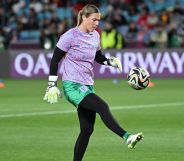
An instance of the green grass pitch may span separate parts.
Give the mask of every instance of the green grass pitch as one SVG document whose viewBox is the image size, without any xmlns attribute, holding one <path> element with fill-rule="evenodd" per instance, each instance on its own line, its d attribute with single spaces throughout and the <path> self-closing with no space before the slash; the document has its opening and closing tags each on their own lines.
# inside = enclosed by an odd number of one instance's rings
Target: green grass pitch
<svg viewBox="0 0 184 161">
<path fill-rule="evenodd" d="M 123 127 L 130 132 L 143 132 L 145 137 L 135 149 L 129 150 L 123 140 L 111 132 L 102 122 L 98 115 L 95 126 L 95 130 L 92 136 L 83 161 L 183 161 L 184 147 L 184 79 L 156 79 L 152 81 L 157 84 L 154 88 L 150 88 L 140 91 L 132 90 L 127 84 L 126 80 L 122 80 L 119 84 L 113 84 L 111 79 L 96 80 L 95 89 L 97 94 L 107 101 L 110 107 L 114 116 Z M 59 100 L 59 104 L 50 105 L 43 101 L 43 97 L 48 80 L 5 80 L 6 87 L 0 90 L 0 161 L 72 161 L 73 151 L 73 147 L 79 132 L 79 125 L 77 115 L 74 107 L 67 102 L 65 98 Z"/>
</svg>

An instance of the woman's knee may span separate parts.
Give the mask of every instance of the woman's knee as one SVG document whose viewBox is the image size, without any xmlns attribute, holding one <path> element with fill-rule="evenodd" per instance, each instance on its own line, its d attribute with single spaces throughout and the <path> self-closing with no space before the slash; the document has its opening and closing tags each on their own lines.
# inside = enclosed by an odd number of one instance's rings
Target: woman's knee
<svg viewBox="0 0 184 161">
<path fill-rule="evenodd" d="M 97 113 L 102 114 L 107 114 L 105 113 L 109 112 L 109 107 L 107 103 L 104 102 L 99 105 Z"/>
<path fill-rule="evenodd" d="M 93 132 L 94 131 L 94 127 L 90 126 L 85 126 L 87 127 L 82 127 L 80 132 L 85 135 L 86 135 L 90 136 Z"/>
</svg>

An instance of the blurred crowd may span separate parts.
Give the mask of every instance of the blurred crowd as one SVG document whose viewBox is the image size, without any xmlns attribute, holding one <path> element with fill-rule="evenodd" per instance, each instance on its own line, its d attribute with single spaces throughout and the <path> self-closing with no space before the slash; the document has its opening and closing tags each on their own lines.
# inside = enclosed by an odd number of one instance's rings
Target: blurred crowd
<svg viewBox="0 0 184 161">
<path fill-rule="evenodd" d="M 77 15 L 79 10 L 88 3 L 97 5 L 101 11 L 102 17 L 98 30 L 101 35 L 101 43 L 103 49 L 112 48 L 166 48 L 178 48 L 184 46 L 184 0 L 66 0 L 0 0 L 0 50 L 10 48 L 12 43 L 21 42 L 32 42 L 39 43 L 42 48 L 50 49 L 53 48 L 60 35 L 70 28 L 76 26 Z"/>
</svg>

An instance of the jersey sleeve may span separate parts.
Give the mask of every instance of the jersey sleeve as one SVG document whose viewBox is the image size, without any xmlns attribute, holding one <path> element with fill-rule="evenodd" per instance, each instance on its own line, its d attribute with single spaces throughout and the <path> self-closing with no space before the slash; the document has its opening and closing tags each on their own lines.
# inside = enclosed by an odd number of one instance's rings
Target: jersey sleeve
<svg viewBox="0 0 184 161">
<path fill-rule="evenodd" d="M 68 52 L 68 51 L 71 47 L 72 42 L 73 38 L 73 35 L 70 29 L 69 31 L 68 31 L 62 35 L 60 37 L 56 45 L 58 48 L 66 52 Z"/>
</svg>

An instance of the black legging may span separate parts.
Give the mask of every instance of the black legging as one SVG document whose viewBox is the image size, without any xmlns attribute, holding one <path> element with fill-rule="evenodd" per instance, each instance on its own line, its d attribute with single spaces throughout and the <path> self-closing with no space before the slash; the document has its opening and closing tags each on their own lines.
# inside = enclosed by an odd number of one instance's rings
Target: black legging
<svg viewBox="0 0 184 161">
<path fill-rule="evenodd" d="M 89 139 L 94 129 L 94 126 L 96 115 L 97 112 L 106 126 L 115 133 L 121 137 L 126 133 L 126 131 L 120 127 L 120 126 L 113 117 L 111 113 L 107 104 L 99 97 L 96 94 L 92 93 L 90 94 L 88 94 L 80 103 L 78 107 L 78 114 L 80 125 L 80 133 L 76 142 L 74 150 L 74 161 L 82 161 L 82 159 L 83 157 L 89 141 Z"/>
</svg>

